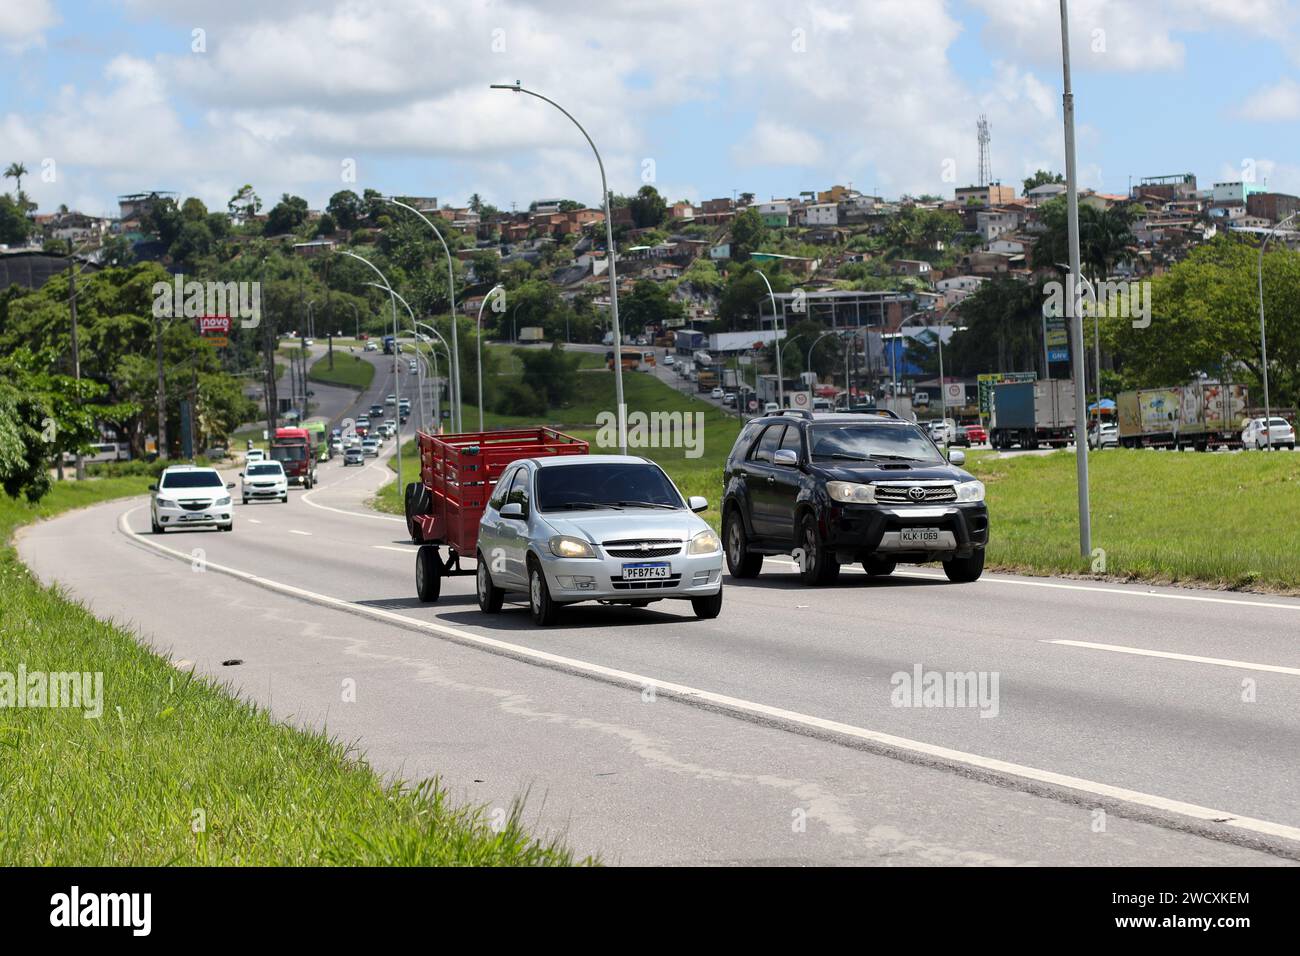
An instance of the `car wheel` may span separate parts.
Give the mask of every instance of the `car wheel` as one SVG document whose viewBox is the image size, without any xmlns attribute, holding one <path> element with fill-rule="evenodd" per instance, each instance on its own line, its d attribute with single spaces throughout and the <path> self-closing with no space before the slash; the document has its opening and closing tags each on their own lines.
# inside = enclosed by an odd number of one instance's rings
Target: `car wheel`
<svg viewBox="0 0 1300 956">
<path fill-rule="evenodd" d="M 504 599 L 504 591 L 496 586 L 492 581 L 488 565 L 480 551 L 476 555 L 477 564 L 476 577 L 476 589 L 479 607 L 483 614 L 496 614 L 500 612 Z"/>
<path fill-rule="evenodd" d="M 743 579 L 756 577 L 761 571 L 764 555 L 747 552 L 748 542 L 743 519 L 737 508 L 733 506 L 727 510 L 724 519 L 723 538 L 726 545 L 726 559 L 729 572 L 733 578 Z"/>
<path fill-rule="evenodd" d="M 249 501 L 249 497 L 245 496 L 243 497 L 242 498 L 242 504 L 244 505 L 248 505 Z"/>
<path fill-rule="evenodd" d="M 691 598 L 692 610 L 698 619 L 713 619 L 719 615 L 722 605 L 722 588 L 713 596 Z"/>
<path fill-rule="evenodd" d="M 530 610 L 534 623 L 540 626 L 550 626 L 558 621 L 560 606 L 552 600 L 544 574 L 539 564 L 534 560 L 529 566 L 529 594 Z"/>
<path fill-rule="evenodd" d="M 968 558 L 956 558 L 943 562 L 944 571 L 951 583 L 970 583 L 979 579 L 983 570 L 986 552 L 982 549 L 978 549 Z"/>
<path fill-rule="evenodd" d="M 165 534 L 165 530 L 155 517 L 151 512 L 151 532 L 154 534 Z"/>
<path fill-rule="evenodd" d="M 220 527 L 220 530 L 224 532 L 233 532 L 233 521 L 229 523 Z"/>
<path fill-rule="evenodd" d="M 426 545 L 419 548 L 416 561 L 416 587 L 419 600 L 426 603 L 436 602 L 440 594 L 442 565 L 438 547 L 431 545 Z"/>
<path fill-rule="evenodd" d="M 827 551 L 820 539 L 816 520 L 812 514 L 806 514 L 800 523 L 799 548 L 802 553 L 802 558 L 799 562 L 801 579 L 805 584 L 816 585 L 824 585 L 834 583 L 838 577 L 840 566 L 832 554 Z"/>
<path fill-rule="evenodd" d="M 287 490 L 280 498 L 281 503 L 287 503 L 289 499 L 288 499 Z"/>
<path fill-rule="evenodd" d="M 863 561 L 863 569 L 868 575 L 875 576 L 887 576 L 895 572 L 897 561 L 878 558 L 871 558 Z"/>
</svg>

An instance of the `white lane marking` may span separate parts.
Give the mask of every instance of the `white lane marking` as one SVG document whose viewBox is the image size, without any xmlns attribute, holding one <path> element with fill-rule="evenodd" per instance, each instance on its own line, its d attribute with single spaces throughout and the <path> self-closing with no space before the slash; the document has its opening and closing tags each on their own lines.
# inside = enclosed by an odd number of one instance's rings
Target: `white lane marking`
<svg viewBox="0 0 1300 956">
<path fill-rule="evenodd" d="M 338 508 L 318 503 L 312 500 L 312 496 L 321 488 L 315 488 L 311 491 L 304 493 L 301 499 L 305 504 L 318 509 L 345 515 L 380 520 L 394 521 L 405 523 L 405 519 L 394 515 L 381 514 L 376 512 L 359 512 L 347 509 Z M 375 466 L 368 465 L 361 470 L 363 474 Z M 387 477 L 376 489 L 381 488 L 388 483 Z M 393 478 L 397 477 L 390 469 L 385 468 Z"/>
<path fill-rule="evenodd" d="M 417 551 L 417 547 L 402 547 L 383 545 L 372 545 L 372 548 L 398 552 L 406 554 L 413 554 Z"/>
<path fill-rule="evenodd" d="M 310 536 L 313 534 L 310 532 L 294 529 L 290 529 L 288 533 L 299 535 L 306 536 Z"/>
<path fill-rule="evenodd" d="M 1169 652 L 1126 646 L 1062 639 L 1040 641 L 1044 643 L 1120 653 L 1251 670 L 1300 676 L 1300 668 L 1280 665 L 1262 664 L 1228 659 L 1224 659 Z"/>
<path fill-rule="evenodd" d="M 426 621 L 374 607 L 368 607 L 208 561 L 206 568 L 279 592 L 310 600 L 318 604 L 439 634 L 463 643 L 496 650 L 519 659 L 531 660 L 635 687 L 653 686 L 658 693 L 709 703 L 719 708 L 807 727 L 989 772 L 1028 780 L 1254 833 L 1300 842 L 1300 828 L 1068 775 L 918 741 L 781 708 L 518 645 L 432 621 Z M 144 545 L 189 563 L 192 557 L 131 530 L 126 518 L 143 506 L 137 506 L 119 515 L 119 530 Z"/>
<path fill-rule="evenodd" d="M 260 524 L 262 523 L 259 519 L 249 518 L 248 517 L 247 521 L 252 524 Z"/>
<path fill-rule="evenodd" d="M 1142 591 L 1097 585 L 1069 584 L 1053 581 L 1039 581 L 1005 577 L 991 574 L 980 578 L 975 584 L 992 584 L 1015 585 L 1103 594 L 1113 594 L 1133 597 L 1154 598 L 1231 605 L 1243 607 L 1300 611 L 1300 602 L 1288 603 L 1222 598 L 1193 594 L 1180 594 L 1151 591 Z M 896 571 L 893 576 L 944 581 L 947 577 L 939 572 L 930 573 L 919 571 Z M 776 557 L 772 563 L 785 564 L 797 570 L 797 563 Z M 855 567 L 841 566 L 841 572 L 865 573 Z"/>
</svg>

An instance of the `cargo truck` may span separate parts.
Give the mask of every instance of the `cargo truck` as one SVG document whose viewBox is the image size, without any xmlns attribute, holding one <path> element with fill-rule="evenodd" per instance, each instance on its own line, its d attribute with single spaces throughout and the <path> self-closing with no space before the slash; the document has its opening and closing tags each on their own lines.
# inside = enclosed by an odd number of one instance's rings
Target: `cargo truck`
<svg viewBox="0 0 1300 956">
<path fill-rule="evenodd" d="M 1241 445 L 1241 422 L 1248 417 L 1248 393 L 1245 385 L 1210 382 L 1196 382 L 1189 385 L 1120 392 L 1116 405 L 1120 445 L 1127 448 L 1156 447 L 1179 449 L 1187 446 L 1201 452 L 1217 446 L 1236 447 Z"/>
<path fill-rule="evenodd" d="M 278 428 L 270 445 L 270 459 L 281 463 L 289 483 L 302 485 L 305 489 L 310 489 L 314 486 L 316 477 L 316 452 L 313 433 L 303 428 Z"/>
<path fill-rule="evenodd" d="M 1075 388 L 1072 379 L 1048 380 L 1002 383 L 993 385 L 989 439 L 993 449 L 1006 449 L 1018 444 L 1022 449 L 1033 449 L 1043 445 L 1062 448 L 1074 441 L 1075 405 Z"/>
<path fill-rule="evenodd" d="M 719 378 L 718 371 L 713 366 L 709 366 L 699 368 L 696 380 L 697 392 L 711 392 L 714 388 L 719 387 Z"/>
<path fill-rule="evenodd" d="M 517 340 L 521 343 L 538 343 L 545 341 L 545 333 L 543 327 L 520 327 Z"/>
</svg>

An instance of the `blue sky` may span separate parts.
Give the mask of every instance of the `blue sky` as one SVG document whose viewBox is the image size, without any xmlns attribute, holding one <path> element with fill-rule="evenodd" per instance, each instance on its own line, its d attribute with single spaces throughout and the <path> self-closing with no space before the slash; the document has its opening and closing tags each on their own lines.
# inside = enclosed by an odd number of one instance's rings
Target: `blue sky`
<svg viewBox="0 0 1300 956">
<path fill-rule="evenodd" d="M 744 8 L 674 0 L 620 0 L 584 9 L 559 0 L 446 2 L 431 0 L 80 0 L 24 0 L 0 9 L 0 46 L 7 67 L 0 91 L 0 164 L 22 159 L 31 171 L 23 186 L 45 211 L 63 203 L 92 212 L 111 212 L 117 193 L 166 187 L 219 206 L 248 181 L 268 203 L 290 190 L 319 207 L 338 189 L 369 187 L 463 203 L 473 191 L 502 207 L 549 195 L 598 201 L 599 181 L 586 143 L 558 112 L 531 98 L 487 90 L 487 83 L 518 80 L 554 98 L 580 118 L 601 148 L 612 189 L 629 193 L 648 180 L 671 198 L 701 199 L 749 190 L 766 199 L 844 182 L 893 197 L 904 192 L 948 194 L 975 178 L 975 120 L 983 112 L 991 119 L 994 174 L 1013 183 L 1040 165 L 1062 170 L 1059 25 L 1056 0 L 827 0 L 817 3 L 770 0 Z M 1291 0 L 1073 0 L 1072 21 L 1081 182 L 1106 192 L 1124 192 L 1131 177 L 1193 171 L 1202 183 L 1251 175 L 1275 188 L 1300 193 L 1300 85 L 1295 76 L 1297 4 Z"/>
</svg>

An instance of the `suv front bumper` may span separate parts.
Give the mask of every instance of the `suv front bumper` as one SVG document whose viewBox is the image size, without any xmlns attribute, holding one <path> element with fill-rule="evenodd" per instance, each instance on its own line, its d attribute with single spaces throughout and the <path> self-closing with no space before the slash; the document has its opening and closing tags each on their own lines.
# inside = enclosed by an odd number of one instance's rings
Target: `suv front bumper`
<svg viewBox="0 0 1300 956">
<path fill-rule="evenodd" d="M 984 502 L 911 505 L 877 504 L 834 504 L 828 513 L 823 534 L 827 548 L 836 552 L 842 563 L 863 560 L 874 555 L 900 560 L 928 561 L 957 557 L 967 557 L 986 546 L 989 532 L 988 510 Z M 905 529 L 933 529 L 938 532 L 937 540 L 920 544 L 903 543 L 901 533 Z"/>
</svg>

